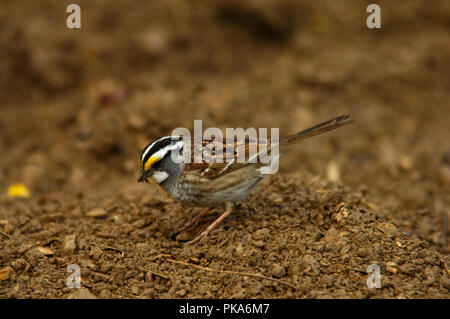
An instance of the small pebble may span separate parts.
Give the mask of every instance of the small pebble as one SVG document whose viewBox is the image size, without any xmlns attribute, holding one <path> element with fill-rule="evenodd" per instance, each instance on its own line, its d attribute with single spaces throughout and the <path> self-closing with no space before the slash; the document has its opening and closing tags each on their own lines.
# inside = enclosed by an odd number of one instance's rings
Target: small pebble
<svg viewBox="0 0 450 319">
<path fill-rule="evenodd" d="M 275 278 L 280 278 L 285 276 L 286 274 L 286 268 L 278 264 L 273 264 L 272 268 L 271 273 Z"/>
<path fill-rule="evenodd" d="M 13 268 L 17 270 L 21 270 L 25 268 L 27 263 L 25 259 L 21 258 L 19 258 L 13 262 L 12 263 Z"/>
<path fill-rule="evenodd" d="M 238 255 L 242 255 L 244 251 L 242 246 L 240 245 L 236 247 L 235 250 L 236 254 Z"/>
<path fill-rule="evenodd" d="M 267 228 L 261 228 L 263 229 L 256 230 L 254 234 L 251 236 L 256 240 L 263 240 L 267 238 L 270 233 L 270 230 Z"/>
<path fill-rule="evenodd" d="M 176 241 L 188 241 L 189 237 L 189 236 L 187 232 L 183 232 L 179 234 L 176 237 Z"/>
<path fill-rule="evenodd" d="M 62 247 L 63 250 L 67 252 L 71 252 L 75 251 L 76 247 L 76 241 L 75 243 L 76 235 L 69 235 L 65 237 Z"/>
<path fill-rule="evenodd" d="M 268 198 L 271 201 L 275 204 L 280 204 L 284 203 L 283 197 L 279 194 L 275 193 L 273 193 L 269 195 Z"/>
<path fill-rule="evenodd" d="M 405 155 L 400 155 L 398 158 L 398 164 L 400 168 L 406 171 L 407 171 L 411 170 L 413 166 L 413 162 L 411 158 L 409 156 Z"/>
<path fill-rule="evenodd" d="M 187 294 L 187 290 L 186 289 L 182 289 L 175 292 L 175 294 L 176 296 L 181 298 L 185 296 Z"/>
<path fill-rule="evenodd" d="M 69 299 L 97 299 L 95 295 L 94 295 L 86 288 L 79 288 L 81 289 L 76 289 L 66 298 Z"/>
<path fill-rule="evenodd" d="M 54 253 L 51 249 L 47 247 L 41 247 L 43 246 L 37 248 L 37 250 L 41 253 L 46 256 L 50 256 L 55 254 Z"/>
<path fill-rule="evenodd" d="M 0 281 L 3 281 L 9 279 L 10 275 L 11 274 L 13 270 L 12 267 L 8 266 L 0 270 Z"/>
<path fill-rule="evenodd" d="M 86 259 L 82 259 L 81 261 L 80 259 L 80 266 L 83 268 L 93 269 L 95 268 L 95 264 L 90 260 Z"/>
<path fill-rule="evenodd" d="M 393 262 L 387 262 L 386 265 L 386 270 L 390 272 L 395 274 L 396 272 L 397 274 L 397 264 Z"/>
<path fill-rule="evenodd" d="M 95 247 L 91 247 L 91 249 L 89 253 L 89 255 L 92 259 L 97 260 L 100 258 L 103 252 L 100 248 L 93 246 Z"/>
<path fill-rule="evenodd" d="M 152 271 L 147 271 L 145 275 L 145 278 L 146 282 L 152 282 L 153 280 L 153 275 Z"/>
<path fill-rule="evenodd" d="M 410 264 L 412 263 L 408 263 L 403 265 L 399 268 L 402 273 L 413 274 L 414 274 L 414 269 L 415 271 L 414 265 Z"/>
<path fill-rule="evenodd" d="M 96 208 L 98 209 L 94 209 L 86 213 L 85 216 L 89 217 L 100 218 L 105 217 L 107 214 L 106 210 L 102 208 Z"/>
<path fill-rule="evenodd" d="M 133 286 L 135 287 L 132 287 L 131 291 L 134 295 L 138 295 L 139 293 L 139 288 L 137 286 Z"/>
<path fill-rule="evenodd" d="M 332 182 L 336 182 L 340 180 L 340 168 L 337 162 L 333 161 L 330 161 L 328 164 L 326 174 L 328 180 Z"/>
<path fill-rule="evenodd" d="M 110 263 L 104 262 L 106 263 L 102 263 L 100 267 L 100 272 L 104 273 L 108 273 L 113 267 L 114 266 Z"/>
<path fill-rule="evenodd" d="M 257 241 L 253 241 L 253 245 L 259 248 L 264 248 L 265 246 L 265 242 L 261 240 L 255 240 Z"/>
</svg>

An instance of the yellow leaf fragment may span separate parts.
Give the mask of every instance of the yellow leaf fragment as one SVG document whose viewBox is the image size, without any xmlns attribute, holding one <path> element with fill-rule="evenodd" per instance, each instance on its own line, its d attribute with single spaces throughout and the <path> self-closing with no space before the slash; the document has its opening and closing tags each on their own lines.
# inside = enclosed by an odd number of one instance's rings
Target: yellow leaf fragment
<svg viewBox="0 0 450 319">
<path fill-rule="evenodd" d="M 28 198 L 30 197 L 30 193 L 27 187 L 23 184 L 19 183 L 14 183 L 16 184 L 11 184 L 8 188 L 7 192 L 9 197 L 17 197 Z"/>
</svg>

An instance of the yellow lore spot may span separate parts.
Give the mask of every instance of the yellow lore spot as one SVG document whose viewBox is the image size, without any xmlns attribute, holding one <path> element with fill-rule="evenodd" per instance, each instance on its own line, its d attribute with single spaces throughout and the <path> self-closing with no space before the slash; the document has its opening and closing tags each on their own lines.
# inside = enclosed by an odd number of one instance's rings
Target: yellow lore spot
<svg viewBox="0 0 450 319">
<path fill-rule="evenodd" d="M 145 162 L 144 166 L 144 170 L 146 170 L 150 169 L 153 164 L 157 161 L 161 159 L 158 157 L 152 156 Z"/>
<path fill-rule="evenodd" d="M 19 197 L 26 198 L 30 197 L 30 193 L 26 186 L 25 185 L 20 183 L 16 183 L 9 186 L 7 192 L 9 197 Z"/>
</svg>

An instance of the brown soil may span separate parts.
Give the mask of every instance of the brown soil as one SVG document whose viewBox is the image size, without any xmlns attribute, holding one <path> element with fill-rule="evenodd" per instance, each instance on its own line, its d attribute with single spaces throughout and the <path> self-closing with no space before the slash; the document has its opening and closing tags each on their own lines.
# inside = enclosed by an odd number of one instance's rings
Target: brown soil
<svg viewBox="0 0 450 319">
<path fill-rule="evenodd" d="M 382 9 L 382 30 L 369 30 L 365 25 L 367 3 L 324 1 L 235 1 L 195 2 L 183 1 L 77 1 L 82 9 L 82 30 L 66 29 L 65 1 L 2 1 L 0 8 L 0 152 L 0 296 L 4 298 L 75 298 L 79 297 L 174 298 L 320 298 L 325 297 L 354 298 L 448 298 L 450 294 L 450 247 L 444 226 L 450 212 L 450 99 L 450 1 L 378 1 Z M 151 138 L 169 134 L 176 127 L 192 128 L 194 119 L 202 119 L 205 127 L 279 127 L 282 136 L 344 113 L 352 113 L 357 123 L 295 146 L 282 157 L 280 174 L 269 178 L 223 222 L 223 226 L 195 247 L 183 243 L 203 230 L 223 209 L 216 208 L 209 219 L 190 232 L 172 239 L 169 235 L 191 218 L 199 209 L 182 207 L 156 186 L 137 183 L 139 152 Z M 71 263 L 81 266 L 82 290 L 66 287 L 67 268 Z M 377 263 L 381 269 L 381 289 L 367 288 L 367 266 Z M 29 199 L 9 198 L 5 190 L 15 182 L 24 183 L 32 193 Z"/>
</svg>

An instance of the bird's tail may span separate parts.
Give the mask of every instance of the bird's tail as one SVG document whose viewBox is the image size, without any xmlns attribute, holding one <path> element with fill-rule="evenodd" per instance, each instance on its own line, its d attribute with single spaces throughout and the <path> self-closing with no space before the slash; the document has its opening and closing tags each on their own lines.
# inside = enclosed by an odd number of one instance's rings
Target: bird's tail
<svg viewBox="0 0 450 319">
<path fill-rule="evenodd" d="M 329 120 L 322 123 L 316 125 L 292 135 L 286 137 L 281 140 L 279 144 L 294 144 L 299 142 L 307 138 L 324 133 L 328 131 L 333 130 L 346 125 L 353 123 L 354 121 L 350 119 L 351 115 L 347 114 Z"/>
</svg>

